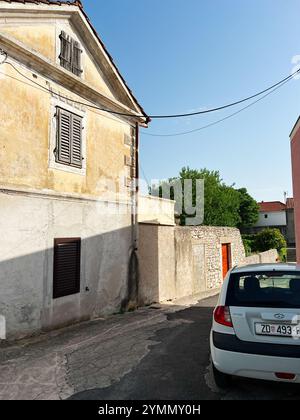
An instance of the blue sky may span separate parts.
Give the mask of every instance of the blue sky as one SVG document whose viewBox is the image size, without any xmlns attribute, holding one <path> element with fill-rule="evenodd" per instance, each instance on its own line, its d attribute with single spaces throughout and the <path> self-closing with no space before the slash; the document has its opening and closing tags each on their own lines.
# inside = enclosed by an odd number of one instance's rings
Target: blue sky
<svg viewBox="0 0 300 420">
<path fill-rule="evenodd" d="M 178 113 L 218 106 L 252 94 L 267 87 L 291 73 L 294 66 L 291 61 L 293 57 L 300 54 L 300 0 L 151 0 L 83 0 L 84 6 L 98 32 L 128 83 L 145 109 L 150 114 Z M 245 112 L 219 125 L 188 136 L 164 138 L 141 135 L 141 166 L 148 179 L 160 179 L 176 176 L 183 166 L 219 170 L 225 182 L 246 188 L 258 200 L 283 200 L 284 191 L 292 194 L 289 134 L 300 113 L 300 80 L 293 80 L 279 91 Z M 239 109 L 238 108 L 185 120 L 152 121 L 148 133 L 175 133 L 194 129 L 219 119 Z"/>
</svg>

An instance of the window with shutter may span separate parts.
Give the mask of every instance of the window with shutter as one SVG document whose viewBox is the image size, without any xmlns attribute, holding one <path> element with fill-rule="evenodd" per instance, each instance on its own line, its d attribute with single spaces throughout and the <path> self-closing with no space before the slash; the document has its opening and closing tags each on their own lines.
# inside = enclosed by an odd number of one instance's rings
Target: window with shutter
<svg viewBox="0 0 300 420">
<path fill-rule="evenodd" d="M 71 49 L 72 51 L 71 44 L 71 40 L 69 36 L 68 36 L 63 30 L 60 35 L 61 45 L 61 49 L 59 57 L 61 66 L 67 69 L 67 70 L 71 70 Z"/>
<path fill-rule="evenodd" d="M 79 293 L 80 291 L 81 245 L 81 238 L 69 238 L 67 239 L 55 239 L 54 244 L 54 264 L 53 287 L 53 298 L 55 299 Z"/>
<path fill-rule="evenodd" d="M 79 117 L 75 115 L 72 115 L 72 132 L 71 153 L 71 165 L 82 168 L 82 118 Z"/>
<path fill-rule="evenodd" d="M 72 68 L 72 72 L 76 75 L 80 77 L 82 73 L 81 64 L 81 57 L 82 51 L 78 42 L 76 41 L 74 41 L 72 50 L 73 52 Z"/>
<path fill-rule="evenodd" d="M 59 57 L 61 66 L 70 71 L 75 75 L 80 77 L 83 71 L 81 67 L 81 58 L 82 50 L 79 43 L 69 36 L 63 31 L 62 31 L 60 35 L 61 45 L 61 49 Z"/>
<path fill-rule="evenodd" d="M 82 168 L 82 122 L 82 117 L 65 110 L 61 108 L 57 107 L 57 134 L 56 157 L 56 162 L 72 166 L 79 168 Z"/>
<path fill-rule="evenodd" d="M 71 164 L 71 158 L 70 160 L 71 150 L 71 113 L 64 110 L 58 108 L 57 112 L 58 122 L 58 133 L 57 156 L 57 161 L 61 163 Z"/>
</svg>

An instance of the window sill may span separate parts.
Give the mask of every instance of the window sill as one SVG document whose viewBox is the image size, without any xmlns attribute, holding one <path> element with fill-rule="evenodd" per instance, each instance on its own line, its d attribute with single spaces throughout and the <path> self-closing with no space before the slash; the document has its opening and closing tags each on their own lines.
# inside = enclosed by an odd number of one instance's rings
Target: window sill
<svg viewBox="0 0 300 420">
<path fill-rule="evenodd" d="M 73 166 L 66 165 L 56 162 L 51 161 L 49 165 L 49 169 L 56 170 L 69 173 L 76 175 L 83 176 L 83 177 L 86 176 L 86 169 L 84 166 L 81 168 L 77 168 Z"/>
</svg>

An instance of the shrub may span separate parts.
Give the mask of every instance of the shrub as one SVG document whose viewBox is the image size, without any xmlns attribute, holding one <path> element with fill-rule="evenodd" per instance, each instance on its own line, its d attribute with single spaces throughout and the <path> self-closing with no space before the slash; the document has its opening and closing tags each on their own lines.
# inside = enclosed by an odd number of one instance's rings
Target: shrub
<svg viewBox="0 0 300 420">
<path fill-rule="evenodd" d="M 245 250 L 246 254 L 246 256 L 249 256 L 257 252 L 256 245 L 256 235 L 254 234 L 243 234 L 242 237 Z"/>
<path fill-rule="evenodd" d="M 287 247 L 287 245 L 286 241 L 284 237 L 278 229 L 272 229 L 268 228 L 263 230 L 256 235 L 255 244 L 256 251 L 260 252 L 264 252 L 272 249 L 276 249 L 279 253 L 280 254 L 282 249 Z"/>
<path fill-rule="evenodd" d="M 253 250 L 253 241 L 245 238 L 243 238 L 243 242 L 245 250 L 246 256 L 250 256 L 252 254 Z"/>
<path fill-rule="evenodd" d="M 280 261 L 284 263 L 288 262 L 287 261 L 287 248 L 282 248 L 279 252 Z"/>
</svg>

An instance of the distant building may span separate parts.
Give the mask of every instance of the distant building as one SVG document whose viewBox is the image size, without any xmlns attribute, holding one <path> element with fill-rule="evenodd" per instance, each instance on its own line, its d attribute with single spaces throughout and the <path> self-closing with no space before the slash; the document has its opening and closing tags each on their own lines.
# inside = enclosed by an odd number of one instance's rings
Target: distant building
<svg viewBox="0 0 300 420">
<path fill-rule="evenodd" d="M 286 205 L 278 200 L 274 202 L 263 202 L 259 203 L 259 208 L 260 213 L 259 215 L 259 219 L 254 228 L 260 230 L 266 228 L 275 228 L 279 229 L 284 236 L 286 236 L 287 230 L 287 226 Z"/>
<path fill-rule="evenodd" d="M 289 247 L 295 247 L 295 236 L 294 213 L 294 198 L 288 198 L 285 204 L 279 201 L 267 202 L 259 202 L 259 219 L 257 223 L 251 228 L 247 230 L 247 233 L 257 233 L 262 230 L 266 228 L 275 228 L 280 230 L 280 231 L 286 239 Z"/>
</svg>

